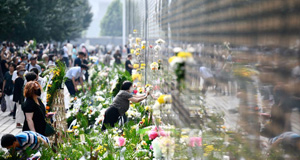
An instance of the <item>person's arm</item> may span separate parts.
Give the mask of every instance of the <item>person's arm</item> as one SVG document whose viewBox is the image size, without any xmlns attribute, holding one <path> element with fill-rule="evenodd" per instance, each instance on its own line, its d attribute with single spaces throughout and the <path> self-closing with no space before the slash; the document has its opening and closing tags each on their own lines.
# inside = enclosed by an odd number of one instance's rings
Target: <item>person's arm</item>
<svg viewBox="0 0 300 160">
<path fill-rule="evenodd" d="M 28 124 L 28 126 L 30 130 L 30 131 L 34 131 L 35 133 L 35 129 L 33 119 L 32 121 L 33 115 L 35 113 L 31 112 L 29 113 L 25 113 L 26 117 L 26 120 Z"/>
<path fill-rule="evenodd" d="M 136 103 L 140 102 L 145 99 L 146 99 L 149 94 L 149 91 L 147 94 L 141 97 L 132 97 L 128 99 L 130 101 L 134 103 Z"/>
<path fill-rule="evenodd" d="M 49 145 L 43 138 L 39 137 L 36 138 L 38 138 L 38 142 L 46 147 L 49 147 Z"/>
<path fill-rule="evenodd" d="M 3 81 L 2 91 L 4 92 L 4 88 L 6 83 L 6 80 Z"/>
<path fill-rule="evenodd" d="M 127 65 L 128 67 L 133 69 L 134 68 L 133 65 L 129 64 Z"/>
<path fill-rule="evenodd" d="M 133 97 L 140 98 L 140 97 L 144 97 L 146 95 L 133 95 Z"/>
<path fill-rule="evenodd" d="M 278 138 L 275 142 L 271 144 L 270 150 L 274 149 L 279 146 L 280 143 L 282 142 L 283 138 Z"/>
</svg>

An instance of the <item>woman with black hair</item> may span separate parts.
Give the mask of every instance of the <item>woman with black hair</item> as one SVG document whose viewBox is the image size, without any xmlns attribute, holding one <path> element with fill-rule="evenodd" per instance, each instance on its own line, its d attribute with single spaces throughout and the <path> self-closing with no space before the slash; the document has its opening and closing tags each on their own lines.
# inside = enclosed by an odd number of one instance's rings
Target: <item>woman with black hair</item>
<svg viewBox="0 0 300 160">
<path fill-rule="evenodd" d="M 125 81 L 122 85 L 120 90 L 114 99 L 114 100 L 110 107 L 106 110 L 102 127 L 102 131 L 106 130 L 106 127 L 111 126 L 109 127 L 114 127 L 114 124 L 117 123 L 120 118 L 124 116 L 124 119 L 126 119 L 125 114 L 129 108 L 130 103 L 128 102 L 130 101 L 134 103 L 140 102 L 145 99 L 146 99 L 149 94 L 137 96 L 138 95 L 134 95 L 130 94 L 133 92 L 132 82 L 128 81 Z"/>
</svg>

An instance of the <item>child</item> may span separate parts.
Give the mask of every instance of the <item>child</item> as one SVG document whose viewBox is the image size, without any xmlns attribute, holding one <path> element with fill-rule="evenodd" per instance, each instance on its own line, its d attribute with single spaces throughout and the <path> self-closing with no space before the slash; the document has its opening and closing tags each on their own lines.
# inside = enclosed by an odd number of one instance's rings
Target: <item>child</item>
<svg viewBox="0 0 300 160">
<path fill-rule="evenodd" d="M 23 91 L 24 81 L 23 76 L 26 70 L 24 69 L 26 68 L 21 68 L 23 69 L 19 69 L 18 73 L 17 71 L 18 76 L 15 81 L 14 91 L 13 96 L 13 100 L 16 104 L 16 127 L 18 128 L 22 128 L 21 122 L 22 124 L 24 121 L 24 114 L 21 108 L 21 104 L 23 103 L 24 99 L 23 95 Z"/>
</svg>

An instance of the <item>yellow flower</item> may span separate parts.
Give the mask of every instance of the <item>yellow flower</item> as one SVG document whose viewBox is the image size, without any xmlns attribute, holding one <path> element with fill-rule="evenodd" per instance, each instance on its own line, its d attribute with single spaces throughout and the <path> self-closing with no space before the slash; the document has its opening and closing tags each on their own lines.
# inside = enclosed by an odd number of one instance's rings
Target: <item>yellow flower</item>
<svg viewBox="0 0 300 160">
<path fill-rule="evenodd" d="M 104 144 L 105 147 L 109 146 L 107 145 L 109 144 Z"/>
<path fill-rule="evenodd" d="M 143 44 L 142 49 L 145 49 L 147 47 L 144 45 Z"/>
<path fill-rule="evenodd" d="M 161 104 L 165 103 L 164 98 L 166 95 L 160 95 L 160 97 L 156 100 Z"/>
<path fill-rule="evenodd" d="M 133 49 L 131 49 L 130 52 L 132 54 L 136 51 Z"/>
<path fill-rule="evenodd" d="M 137 37 L 136 40 L 136 44 L 138 44 L 139 45 L 141 41 L 141 40 L 142 39 Z"/>
<path fill-rule="evenodd" d="M 142 122 L 145 123 L 145 118 L 142 118 Z"/>
<path fill-rule="evenodd" d="M 148 111 L 150 107 L 148 105 L 147 107 L 146 105 L 145 110 Z"/>
<path fill-rule="evenodd" d="M 132 80 L 135 81 L 137 78 L 140 82 L 141 80 L 141 74 L 133 74 L 132 76 Z"/>
<path fill-rule="evenodd" d="M 140 55 L 139 51 L 138 53 L 137 51 L 136 56 Z"/>
<path fill-rule="evenodd" d="M 140 52 L 140 48 L 136 48 L 136 52 Z"/>
<path fill-rule="evenodd" d="M 135 29 L 134 28 L 133 33 L 137 33 L 137 30 Z"/>
<path fill-rule="evenodd" d="M 73 126 L 72 129 L 77 129 L 79 127 L 77 126 Z"/>
<path fill-rule="evenodd" d="M 133 68 L 136 68 L 134 69 L 139 68 L 139 64 L 133 64 Z"/>
<path fill-rule="evenodd" d="M 47 94 L 46 98 L 49 99 L 51 96 L 51 94 Z"/>
<path fill-rule="evenodd" d="M 47 87 L 50 88 L 53 86 L 50 84 L 49 83 Z"/>
<path fill-rule="evenodd" d="M 187 58 L 192 57 L 192 54 L 189 52 L 179 52 L 177 56 L 183 58 Z"/>
<path fill-rule="evenodd" d="M 94 151 L 98 151 L 102 149 L 104 147 L 100 145 L 96 148 L 97 149 Z"/>
<path fill-rule="evenodd" d="M 143 63 L 142 62 L 141 67 L 145 67 L 146 65 L 147 64 Z"/>
<path fill-rule="evenodd" d="M 169 58 L 168 61 L 170 63 L 176 58 L 178 57 L 175 56 L 173 56 Z"/>
</svg>

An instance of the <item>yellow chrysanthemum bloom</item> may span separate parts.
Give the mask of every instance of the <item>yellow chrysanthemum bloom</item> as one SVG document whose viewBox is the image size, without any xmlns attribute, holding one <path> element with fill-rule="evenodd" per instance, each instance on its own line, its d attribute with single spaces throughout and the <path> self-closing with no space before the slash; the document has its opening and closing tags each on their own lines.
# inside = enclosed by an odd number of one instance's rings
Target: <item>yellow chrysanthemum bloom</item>
<svg viewBox="0 0 300 160">
<path fill-rule="evenodd" d="M 139 64 L 133 64 L 133 68 L 136 68 L 134 69 L 139 68 Z"/>
<path fill-rule="evenodd" d="M 177 56 L 173 56 L 169 58 L 168 61 L 170 64 L 176 57 Z"/>
<path fill-rule="evenodd" d="M 147 47 L 144 45 L 143 44 L 142 49 L 145 49 Z"/>
<path fill-rule="evenodd" d="M 156 100 L 161 104 L 165 103 L 164 98 L 166 95 L 160 95 L 160 97 Z"/>
<path fill-rule="evenodd" d="M 47 94 L 46 98 L 49 99 L 51 96 L 51 94 Z"/>
<path fill-rule="evenodd" d="M 188 52 L 179 52 L 177 56 L 183 58 L 187 58 L 192 57 L 192 53 Z"/>
<path fill-rule="evenodd" d="M 130 52 L 132 54 L 136 51 L 133 49 L 131 49 Z"/>
<path fill-rule="evenodd" d="M 137 78 L 140 82 L 141 80 L 141 75 L 139 74 L 134 74 L 132 75 L 132 79 L 134 82 Z"/>
<path fill-rule="evenodd" d="M 138 53 L 137 51 L 136 56 L 140 55 L 139 51 Z"/>
<path fill-rule="evenodd" d="M 53 86 L 50 84 L 46 87 L 51 88 Z"/>
<path fill-rule="evenodd" d="M 72 129 L 77 129 L 79 127 L 77 126 L 73 126 Z"/>
<path fill-rule="evenodd" d="M 136 44 L 140 44 L 141 40 L 142 39 L 137 37 L 136 40 Z"/>
<path fill-rule="evenodd" d="M 142 62 L 141 67 L 145 67 L 146 65 L 147 64 L 143 63 Z"/>
</svg>

